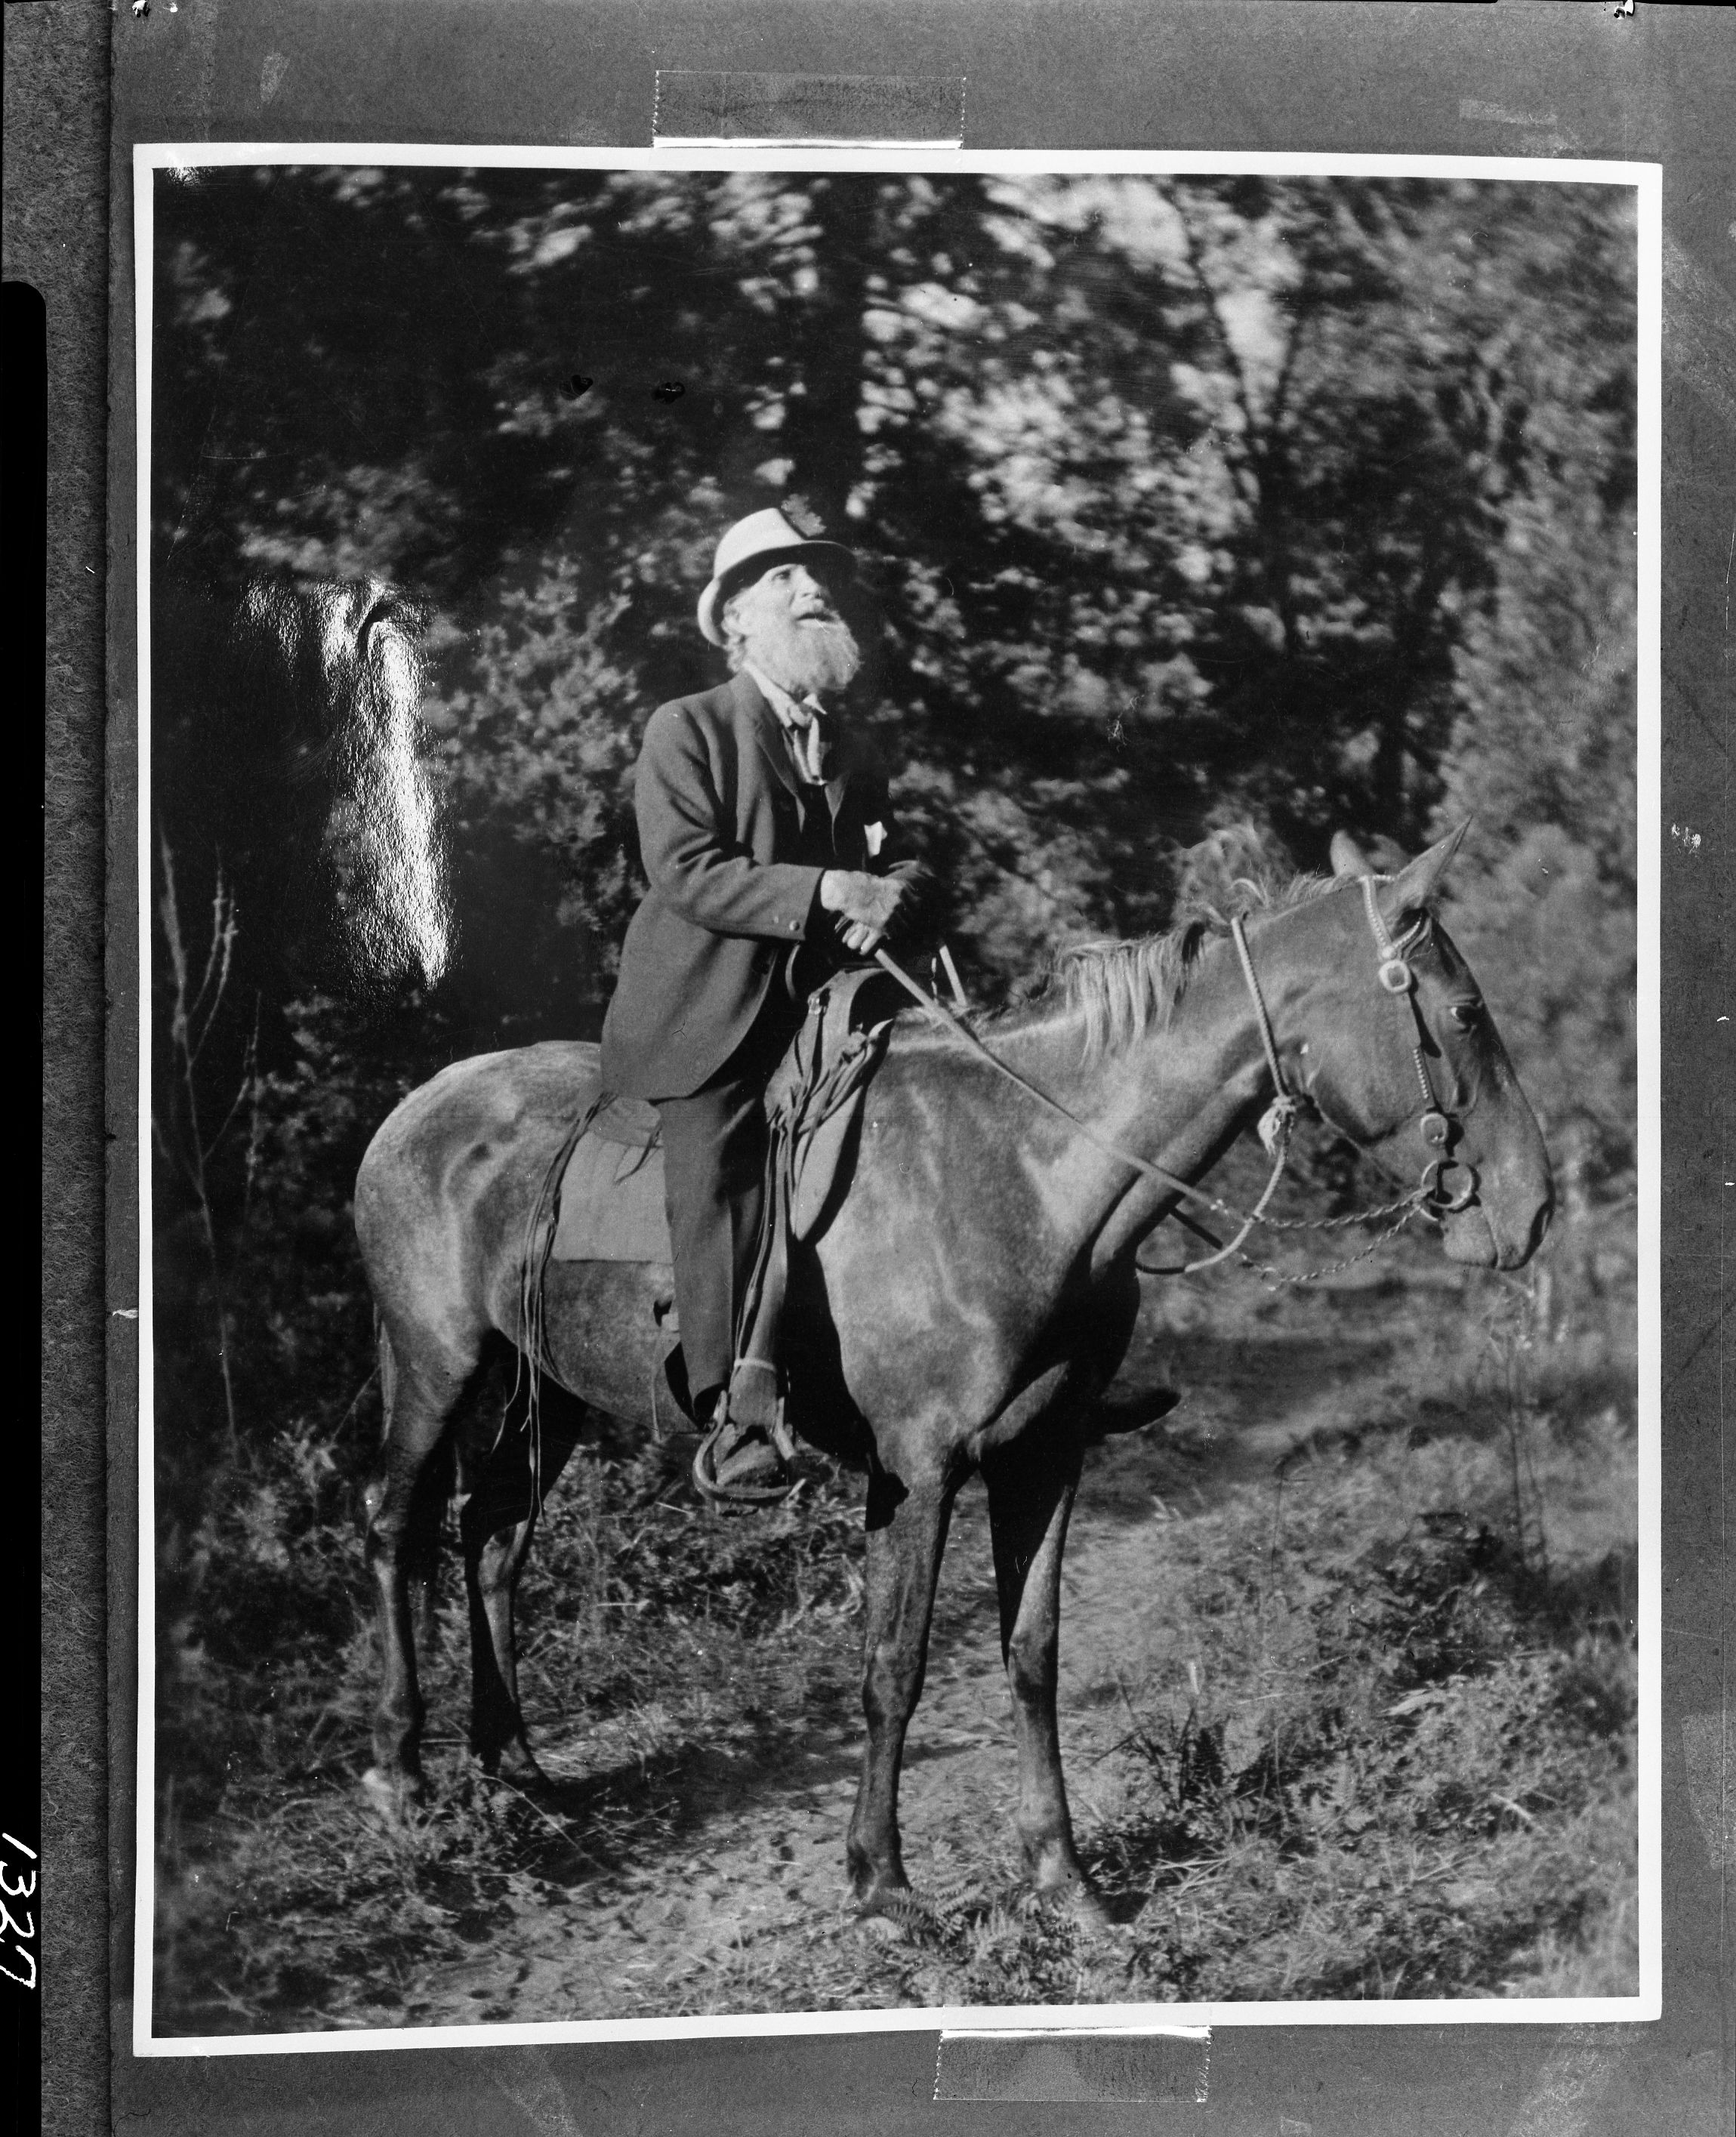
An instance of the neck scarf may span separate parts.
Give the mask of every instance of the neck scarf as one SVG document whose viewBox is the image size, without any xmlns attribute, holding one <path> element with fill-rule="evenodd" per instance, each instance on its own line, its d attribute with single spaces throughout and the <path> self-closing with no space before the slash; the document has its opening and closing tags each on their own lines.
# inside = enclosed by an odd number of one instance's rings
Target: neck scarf
<svg viewBox="0 0 1736 2137">
<path fill-rule="evenodd" d="M 828 712 L 812 693 L 800 699 L 770 679 L 751 662 L 745 662 L 746 671 L 758 687 L 779 722 L 793 764 L 802 781 L 816 785 L 824 784 L 832 741 Z"/>
</svg>

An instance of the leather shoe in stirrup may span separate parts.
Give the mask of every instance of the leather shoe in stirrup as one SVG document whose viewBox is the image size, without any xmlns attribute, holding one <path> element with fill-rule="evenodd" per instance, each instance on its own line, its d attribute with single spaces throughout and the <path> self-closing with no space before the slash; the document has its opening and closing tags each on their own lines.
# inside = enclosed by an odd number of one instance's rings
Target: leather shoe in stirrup
<svg viewBox="0 0 1736 2137">
<path fill-rule="evenodd" d="M 707 1500 L 719 1507 L 761 1507 L 777 1503 L 787 1497 L 797 1482 L 770 1433 L 761 1425 L 731 1416 L 726 1402 L 720 1402 L 722 1414 L 703 1440 L 693 1460 L 693 1476 L 696 1487 Z"/>
<path fill-rule="evenodd" d="M 788 1460 L 793 1451 L 780 1410 L 772 1418 L 756 1414 L 762 1405 L 741 1387 L 747 1377 L 739 1363 L 728 1389 L 718 1399 L 715 1418 L 693 1462 L 693 1484 L 715 1507 L 775 1507 L 795 1490 L 797 1481 Z"/>
</svg>

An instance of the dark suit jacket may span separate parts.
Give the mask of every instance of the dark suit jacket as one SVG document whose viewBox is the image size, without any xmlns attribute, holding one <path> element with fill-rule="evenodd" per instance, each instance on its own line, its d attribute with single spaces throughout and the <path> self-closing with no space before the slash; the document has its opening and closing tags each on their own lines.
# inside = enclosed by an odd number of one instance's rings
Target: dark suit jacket
<svg viewBox="0 0 1736 2137">
<path fill-rule="evenodd" d="M 822 790 L 802 785 L 790 765 L 777 718 L 750 677 L 740 673 L 727 684 L 659 707 L 647 728 L 635 776 L 635 806 L 642 859 L 650 887 L 630 925 L 602 1037 L 602 1081 L 613 1093 L 654 1098 L 688 1097 L 717 1072 L 745 1037 L 796 947 L 808 942 L 824 960 L 836 941 L 835 916 L 819 908 L 819 879 L 825 867 L 891 873 L 884 844 L 871 854 L 868 825 L 892 829 L 884 775 L 861 742 L 845 731 L 837 747 L 837 772 Z"/>
</svg>

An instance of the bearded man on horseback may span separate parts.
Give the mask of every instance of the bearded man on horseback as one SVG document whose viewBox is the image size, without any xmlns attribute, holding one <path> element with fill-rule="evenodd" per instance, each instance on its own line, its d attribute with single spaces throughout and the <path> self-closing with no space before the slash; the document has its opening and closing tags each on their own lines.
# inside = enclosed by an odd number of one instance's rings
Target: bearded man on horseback
<svg viewBox="0 0 1736 2137">
<path fill-rule="evenodd" d="M 808 995 L 845 961 L 870 955 L 894 927 L 908 922 L 920 870 L 892 858 L 893 830 L 883 769 L 844 715 L 843 698 L 862 665 L 863 650 L 842 606 L 856 567 L 848 548 L 803 532 L 776 509 L 752 513 L 724 533 L 697 611 L 701 633 L 728 656 L 730 681 L 659 707 L 647 727 L 635 776 L 635 815 L 649 890 L 631 920 L 602 1037 L 601 1081 L 611 1095 L 649 1099 L 659 1115 L 683 1360 L 691 1414 L 716 1436 L 708 1458 L 720 1486 L 737 1491 L 782 1480 L 782 1458 L 764 1431 L 730 1419 L 727 1399 L 742 1304 L 751 1273 L 765 1202 L 766 1084 L 804 1018 Z"/>
</svg>

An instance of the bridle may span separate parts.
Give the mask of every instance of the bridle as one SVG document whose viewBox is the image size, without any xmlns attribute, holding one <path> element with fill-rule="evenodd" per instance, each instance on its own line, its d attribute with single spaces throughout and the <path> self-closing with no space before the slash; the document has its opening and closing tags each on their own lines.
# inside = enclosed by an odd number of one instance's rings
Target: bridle
<svg viewBox="0 0 1736 2137">
<path fill-rule="evenodd" d="M 1433 1152 L 1422 1166 L 1418 1186 L 1401 1202 L 1359 1214 L 1359 1220 L 1422 1210 L 1438 1219 L 1462 1211 L 1475 1197 L 1478 1183 L 1475 1169 L 1464 1165 L 1467 1183 L 1455 1197 L 1447 1198 L 1444 1176 L 1455 1164 L 1452 1151 L 1461 1134 L 1461 1122 L 1437 1098 L 1426 1055 L 1433 1039 L 1417 1000 L 1415 973 L 1404 952 L 1422 937 L 1428 924 L 1425 915 L 1398 942 L 1393 937 L 1379 908 L 1376 878 L 1365 875 L 1359 879 L 1365 912 L 1379 959 L 1375 976 L 1381 991 L 1410 1008 L 1412 1029 L 1405 1034 L 1422 1103 L 1416 1126 L 1425 1148 Z M 1247 989 L 1251 997 L 1275 1093 L 1259 1125 L 1260 1140 L 1274 1158 L 1274 1169 L 1266 1190 L 1235 1241 L 1208 1260 L 1189 1264 L 1181 1274 L 1207 1267 L 1236 1251 L 1255 1221 L 1278 1229 L 1316 1229 L 1267 1218 L 1263 1214 L 1287 1159 L 1289 1140 L 1301 1103 L 1287 1082 L 1246 936 L 1244 920 L 1238 914 L 1229 924 Z"/>
<path fill-rule="evenodd" d="M 1381 958 L 1376 978 L 1383 991 L 1408 1003 L 1414 1025 L 1409 1044 L 1423 1107 L 1417 1125 L 1423 1144 L 1436 1153 L 1423 1166 L 1420 1186 L 1426 1200 L 1443 1215 L 1466 1209 L 1475 1196 L 1478 1181 L 1474 1168 L 1461 1166 L 1468 1176 L 1467 1185 L 1454 1199 L 1444 1200 L 1443 1175 L 1455 1162 L 1451 1152 L 1462 1130 L 1457 1117 L 1437 1102 L 1427 1062 L 1426 1049 L 1432 1038 L 1417 1000 L 1414 971 L 1388 932 L 1379 908 L 1374 878 L 1360 878 L 1366 913 Z M 1407 947 L 1427 928 L 1426 915 L 1405 937 Z"/>
<path fill-rule="evenodd" d="M 1419 1211 L 1440 1219 L 1467 1208 L 1477 1192 L 1476 1172 L 1466 1166 L 1467 1185 L 1448 1200 L 1443 1185 L 1461 1128 L 1457 1116 L 1437 1100 L 1426 1054 L 1432 1038 L 1417 1000 L 1414 971 L 1405 954 L 1427 928 L 1426 917 L 1395 942 L 1378 907 L 1376 878 L 1358 879 L 1379 958 L 1376 980 L 1383 993 L 1408 1005 L 1413 1025 L 1406 1035 L 1422 1101 L 1417 1130 L 1432 1156 L 1424 1162 L 1418 1186 L 1395 1202 L 1339 1218 L 1284 1220 L 1266 1214 L 1286 1167 L 1295 1122 L 1303 1103 L 1286 1076 L 1241 916 L 1231 919 L 1230 931 L 1253 1010 L 1274 1093 L 1257 1130 L 1274 1164 L 1265 1188 L 1252 1210 L 1244 1211 L 1098 1132 L 991 1051 L 961 1019 L 903 971 L 883 949 L 875 952 L 876 961 L 902 985 L 922 1009 L 964 1041 L 998 1073 L 1067 1122 L 1077 1135 L 1138 1172 L 1219 1216 L 1241 1224 L 1234 1239 L 1204 1259 L 1161 1270 L 1140 1264 L 1147 1273 L 1180 1275 L 1202 1271 L 1237 1254 L 1256 1224 L 1281 1230 L 1325 1230 L 1397 1216 L 1384 1238 L 1391 1236 Z M 1203 1228 L 1184 1218 L 1189 1228 L 1211 1239 Z"/>
</svg>

